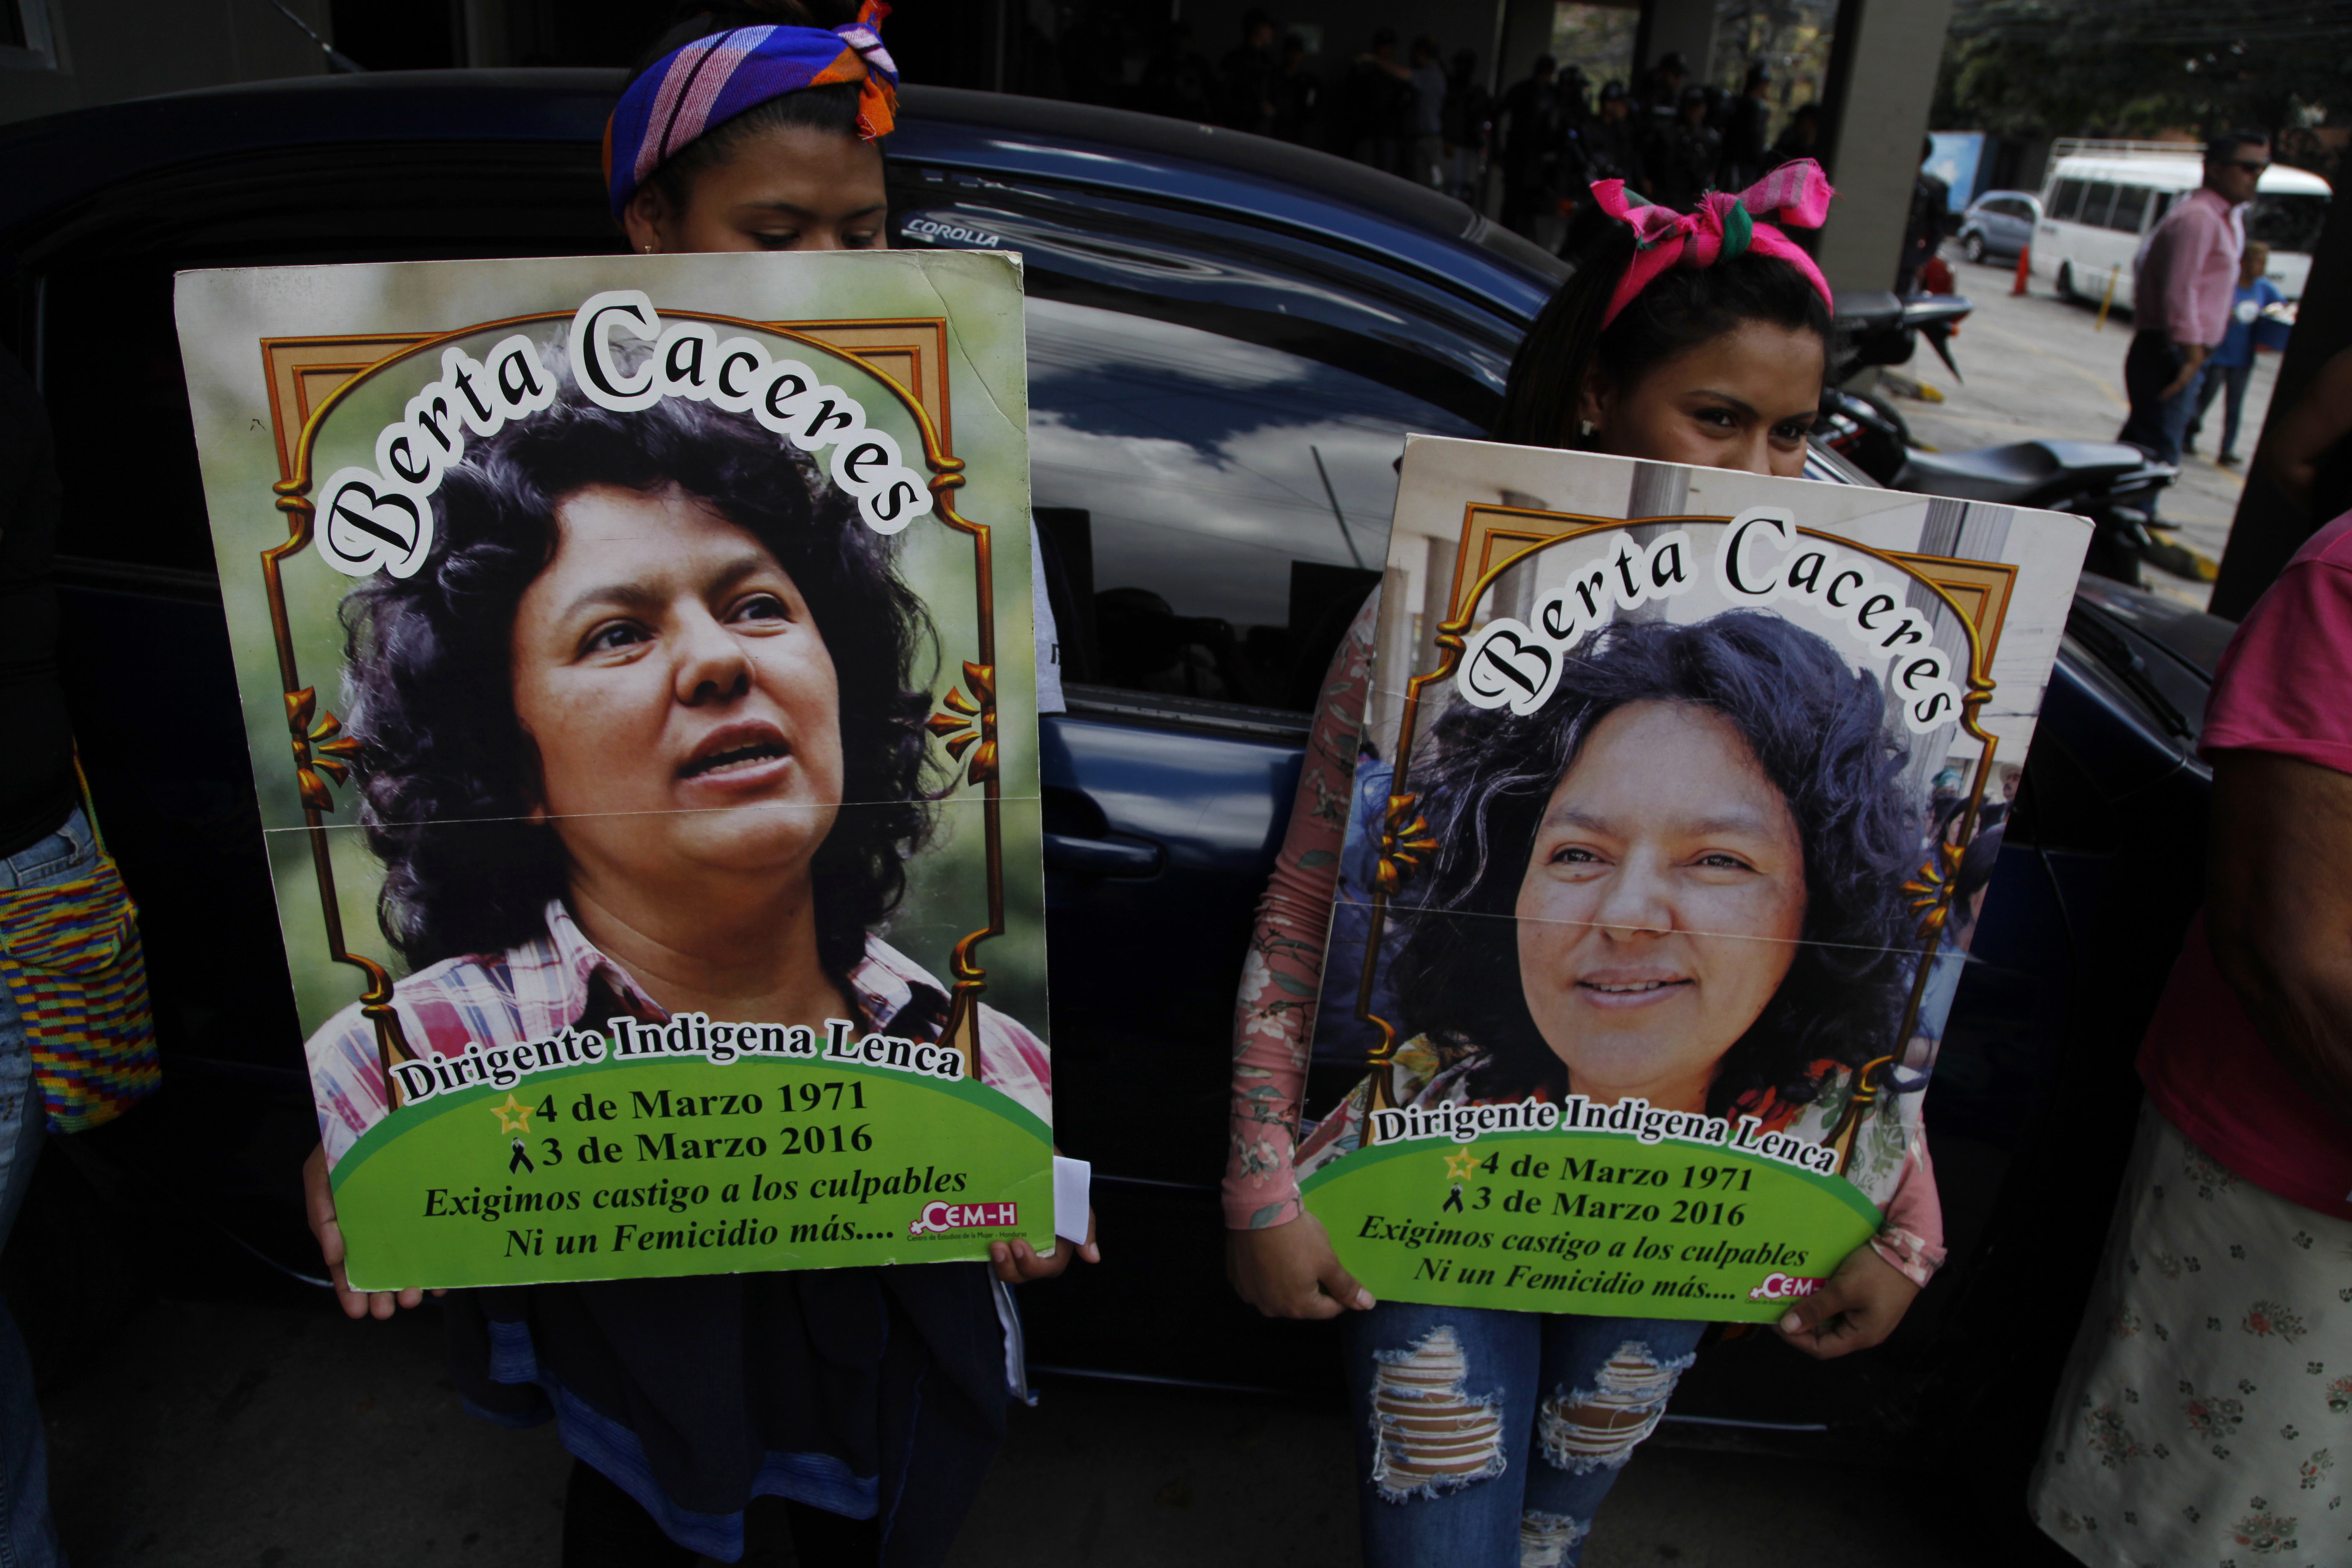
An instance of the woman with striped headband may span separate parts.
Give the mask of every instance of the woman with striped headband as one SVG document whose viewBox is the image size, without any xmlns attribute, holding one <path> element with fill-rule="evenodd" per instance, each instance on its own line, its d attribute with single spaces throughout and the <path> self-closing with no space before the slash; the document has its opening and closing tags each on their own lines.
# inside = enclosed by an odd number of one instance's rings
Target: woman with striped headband
<svg viewBox="0 0 2352 1568">
<path fill-rule="evenodd" d="M 1500 742 L 1465 708 L 1438 721 L 1454 733 L 1412 773 L 1441 836 L 1509 847 L 1432 866 L 1390 976 L 1405 1040 L 1389 1070 L 1391 1102 L 1407 1107 L 1583 1093 L 1606 1105 L 1634 1094 L 1670 1109 L 1789 1115 L 1839 1091 L 1854 1063 L 1822 1038 L 1869 1034 L 1899 966 L 1813 981 L 1794 956 L 1838 920 L 1877 920 L 1914 845 L 1883 773 L 1882 702 L 1797 627 L 1727 615 L 1687 626 L 1633 626 L 1586 644 L 1559 696 Z M 1311 1016 L 1295 998 L 1319 995 L 1347 824 L 1323 804 L 1391 787 L 1355 767 L 1378 597 L 1351 626 L 1330 669 L 1283 848 L 1260 910 L 1238 1002 L 1226 1193 L 1229 1273 L 1240 1295 L 1269 1317 L 1347 1318 L 1347 1376 L 1357 1424 L 1360 1534 L 1371 1567 L 1572 1568 L 1618 1472 L 1659 1422 L 1704 1323 L 1374 1302 L 1298 1201 L 1300 1175 L 1360 1145 L 1365 1084 L 1299 1138 Z M 1799 477 L 1828 364 L 1832 301 L 1817 268 L 1773 222 L 1818 226 L 1832 194 L 1817 165 L 1803 161 L 1737 195 L 1707 193 L 1691 214 L 1647 205 L 1616 181 L 1599 182 L 1569 250 L 1576 268 L 1521 344 L 1493 436 L 1507 443 Z M 1780 1337 L 1806 1355 L 1832 1359 L 1885 1340 L 1942 1258 L 1940 1213 L 1923 1142 L 1906 1157 L 1880 1232 L 1780 1321 Z M 1827 991 L 1840 1009 L 1793 1051 L 1776 1003 Z M 1473 886 L 1444 868 L 1476 863 Z M 1770 826 L 1747 839 L 1720 825 Z"/>
<path fill-rule="evenodd" d="M 456 1292 L 445 1303 L 453 1381 L 470 1411 L 505 1426 L 555 1422 L 574 1462 L 566 1495 L 562 1560 L 566 1567 L 685 1565 L 708 1558 L 921 1568 L 943 1559 L 1003 1436 L 1008 1402 L 1025 1391 L 1009 1285 L 1045 1278 L 1097 1251 L 1090 1243 L 1041 1258 L 1024 1242 L 994 1244 L 990 1262 L 608 1281 Z M 663 38 L 613 113 L 605 142 L 612 211 L 637 252 L 884 247 L 885 194 L 879 139 L 892 128 L 897 74 L 877 30 L 888 7 L 776 1 L 698 16 Z M 552 536 L 555 554 L 515 592 L 529 599 L 594 531 L 581 497 L 626 510 L 625 543 L 679 491 L 639 488 L 655 449 L 721 483 L 662 524 L 677 535 L 640 553 L 646 571 L 686 571 L 698 538 L 773 553 L 744 619 L 786 625 L 780 605 L 806 595 L 811 643 L 793 678 L 768 637 L 756 689 L 773 708 L 813 700 L 808 777 L 900 755 L 888 733 L 859 742 L 840 713 L 853 664 L 874 712 L 911 655 L 920 619 L 878 558 L 821 545 L 798 556 L 760 520 L 810 517 L 784 503 L 803 475 L 746 457 L 716 413 L 667 405 L 606 427 L 574 407 L 513 428 L 488 462 L 468 469 L 467 526 L 469 604 L 498 594 L 478 573 Z M 448 957 L 403 983 L 412 1003 L 425 976 L 452 1018 L 505 1017 L 530 998 L 583 1015 L 653 1016 L 654 969 L 677 995 L 676 966 L 648 965 L 646 932 L 582 908 L 572 866 L 610 860 L 612 846 L 557 828 L 558 884 L 546 939 L 521 943 L 457 935 L 425 918 L 402 927 Z M 799 1005 L 787 980 L 873 1020 L 928 1013 L 936 983 L 866 946 L 828 959 L 817 938 L 778 957 L 756 944 L 734 970 L 689 942 L 686 969 L 763 984 L 758 1005 Z M 522 632 L 549 618 L 508 597 L 516 629 L 490 639 L 514 663 L 515 711 L 541 779 L 580 776 L 547 731 L 529 729 L 521 648 L 572 642 Z M 422 1295 L 349 1291 L 323 1157 L 306 1168 L 312 1222 L 347 1313 L 385 1318 Z M 868 909 L 852 862 L 897 867 L 897 816 L 873 856 L 828 833 L 824 899 Z M 371 625 L 409 626 L 404 648 L 429 654 L 449 616 L 390 592 L 363 611 Z M 1002 1029 L 1005 1068 L 1044 1078 L 1043 1054 Z M 380 736 L 400 731 L 406 711 L 389 681 L 373 707 Z M 667 1187 L 607 1194 L 667 1218 Z M 377 783 L 391 784 L 405 753 L 387 741 L 371 758 Z M 764 842 L 763 855 L 805 869 L 808 852 Z M 692 871 L 698 856 L 680 844 L 665 862 Z M 643 626 L 622 626 L 633 643 L 656 640 Z M 429 600 L 442 573 L 416 576 Z"/>
<path fill-rule="evenodd" d="M 890 7 L 873 0 L 828 7 L 817 0 L 756 0 L 708 12 L 672 30 L 654 48 L 658 57 L 626 89 L 607 124 L 604 153 L 611 211 L 638 252 L 879 248 L 887 246 L 884 165 L 880 143 L 895 122 L 898 73 L 878 30 Z"/>
</svg>

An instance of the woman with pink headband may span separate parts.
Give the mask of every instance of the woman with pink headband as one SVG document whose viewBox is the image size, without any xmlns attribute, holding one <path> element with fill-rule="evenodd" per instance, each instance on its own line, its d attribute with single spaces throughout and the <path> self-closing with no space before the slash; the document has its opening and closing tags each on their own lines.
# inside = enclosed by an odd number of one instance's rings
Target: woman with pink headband
<svg viewBox="0 0 2352 1568">
<path fill-rule="evenodd" d="M 1319 1222 L 1299 1205 L 1297 1171 L 1348 1137 L 1361 1108 L 1346 1101 L 1300 1144 L 1299 1116 L 1312 1016 L 1336 895 L 1348 810 L 1358 793 L 1358 746 L 1377 601 L 1360 613 L 1328 673 L 1286 836 L 1257 921 L 1237 1012 L 1226 1201 L 1229 1272 L 1241 1296 L 1270 1317 L 1348 1318 L 1348 1380 L 1358 1426 L 1360 1514 L 1366 1562 L 1377 1568 L 1440 1563 L 1468 1568 L 1568 1568 L 1578 1562 L 1599 1505 L 1634 1449 L 1656 1426 L 1705 1324 L 1379 1303 L 1341 1267 Z M 1801 814 L 1742 728 L 1738 703 L 1707 688 L 1703 658 L 1668 650 L 1642 682 L 1612 678 L 1623 704 L 1570 741 L 1551 798 L 1611 823 L 1617 838 L 1551 847 L 1538 830 L 1517 884 L 1518 973 L 1545 1094 L 1582 1070 L 1600 1102 L 1614 1100 L 1605 1079 L 1673 1081 L 1698 1102 L 1725 1097 L 1768 1124 L 1810 1095 L 1834 1091 L 1834 1062 L 1757 1090 L 1721 1076 L 1721 1063 L 1789 971 L 1789 941 L 1728 942 L 1684 954 L 1688 1005 L 1654 1058 L 1629 1046 L 1603 1063 L 1578 1038 L 1586 986 L 1622 991 L 1664 981 L 1591 971 L 1582 950 L 1638 946 L 1560 933 L 1607 931 L 1617 883 L 1645 897 L 1629 935 L 1802 931 L 1814 862 L 1838 836 Z M 1775 223 L 1818 226 L 1832 194 L 1816 164 L 1786 164 L 1744 194 L 1706 194 L 1691 215 L 1645 204 L 1617 181 L 1601 182 L 1571 251 L 1575 268 L 1522 343 L 1493 433 L 1497 441 L 1798 477 L 1828 366 L 1832 302 L 1817 268 Z M 1923 1147 L 1906 1169 L 1881 1232 L 1777 1325 L 1782 1340 L 1824 1360 L 1878 1343 L 1891 1332 L 1942 1258 L 1940 1214 Z M 1481 1090 L 1503 1058 L 1496 1041 L 1412 1042 L 1399 1048 L 1390 1087 L 1397 1104 Z M 1675 839 L 1675 801 L 1714 821 L 1718 798 L 1737 797 L 1747 821 L 1782 824 L 1748 842 Z M 1600 911 L 1585 921 L 1549 912 L 1588 905 Z M 1875 735 L 1876 704 L 1855 723 Z"/>
</svg>

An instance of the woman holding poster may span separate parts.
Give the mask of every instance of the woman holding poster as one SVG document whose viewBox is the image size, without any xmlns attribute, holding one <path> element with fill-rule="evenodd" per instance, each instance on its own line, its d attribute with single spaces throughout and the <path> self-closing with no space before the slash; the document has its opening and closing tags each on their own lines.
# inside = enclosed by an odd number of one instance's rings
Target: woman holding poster
<svg viewBox="0 0 2352 1568">
<path fill-rule="evenodd" d="M 963 1072 L 963 1053 L 937 1047 L 950 1009 L 946 988 L 877 935 L 932 825 L 921 660 L 933 638 L 923 605 L 898 576 L 891 535 L 929 496 L 897 494 L 887 436 L 869 473 L 848 453 L 824 464 L 754 410 L 667 383 L 682 373 L 657 349 L 627 363 L 662 389 L 634 404 L 613 396 L 593 325 L 584 361 L 575 328 L 571 379 L 529 343 L 507 380 L 547 382 L 436 477 L 427 531 L 337 509 L 334 479 L 320 511 L 321 546 L 411 543 L 345 597 L 347 715 L 370 846 L 384 868 L 380 923 L 413 968 L 391 1003 L 415 1061 L 397 1068 L 403 1101 L 434 1091 L 436 1063 L 712 1019 L 808 1030 L 845 1019 Z M 454 1379 L 475 1413 L 517 1426 L 554 1419 L 575 1458 L 562 1532 L 566 1565 L 732 1560 L 779 1533 L 765 1509 L 783 1504 L 797 1562 L 926 1564 L 941 1559 L 1000 1441 L 1018 1347 L 1004 1284 L 1058 1274 L 1076 1247 L 1043 1257 L 1019 1240 L 991 1245 L 992 1262 L 699 1276 L 467 1290 L 448 1301 Z M 884 245 L 882 136 L 890 131 L 896 72 L 875 28 L 887 8 L 774 1 L 687 23 L 621 99 L 607 140 L 613 211 L 637 252 L 856 248 Z M 326 1169 L 392 1107 L 374 1023 L 353 1006 L 310 1042 L 324 1145 L 307 1171 L 314 1229 L 352 1316 L 416 1305 L 418 1296 L 351 1292 Z M 1038 1116 L 1047 1115 L 1045 1047 L 1019 1021 L 982 1006 L 969 1075 Z"/>
<path fill-rule="evenodd" d="M 1910 970 L 1898 885 L 1919 847 L 1882 689 L 1817 635 L 1772 615 L 1733 610 L 1692 623 L 1615 621 L 1580 637 L 1531 713 L 1465 703 L 1450 710 L 1412 758 L 1420 865 L 1402 895 L 1408 931 L 1391 975 L 1403 1016 L 1382 1100 L 1406 1116 L 1451 1105 L 1646 1107 L 1645 1115 L 1783 1126 L 1843 1085 L 1898 1031 Z M 1349 1317 L 1349 1378 L 1358 1420 L 1367 1562 L 1572 1565 L 1615 1474 L 1658 1423 L 1704 1323 L 1373 1302 L 1297 1201 L 1298 1173 L 1357 1143 L 1374 1100 L 1369 1081 L 1297 1145 L 1309 998 L 1316 994 L 1372 642 L 1369 605 L 1335 665 L 1240 1000 L 1227 1203 L 1232 1274 L 1243 1296 L 1273 1316 Z M 1808 258 L 1759 214 L 1817 226 L 1831 195 L 1816 166 L 1801 163 L 1738 197 L 1712 194 L 1690 217 L 1643 205 L 1612 181 L 1594 186 L 1605 222 L 1521 349 L 1495 434 L 1498 440 L 1796 477 L 1827 363 L 1829 292 Z M 1922 1145 L 1906 1158 L 1885 1229 L 1781 1320 L 1781 1334 L 1809 1354 L 1833 1357 L 1885 1339 L 1940 1258 L 1940 1221 Z"/>
</svg>

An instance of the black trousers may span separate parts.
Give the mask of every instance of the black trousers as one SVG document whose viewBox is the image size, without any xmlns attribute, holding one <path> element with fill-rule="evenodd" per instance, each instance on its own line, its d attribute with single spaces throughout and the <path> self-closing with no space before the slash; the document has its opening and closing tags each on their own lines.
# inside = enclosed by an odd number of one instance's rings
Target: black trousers
<svg viewBox="0 0 2352 1568">
<path fill-rule="evenodd" d="M 602 1473 L 575 1458 L 566 1489 L 562 1552 L 562 1568 L 694 1568 L 698 1554 L 670 1540 L 644 1508 Z M 754 1500 L 746 1512 L 744 1568 L 779 1568 L 789 1563 L 803 1568 L 872 1568 L 878 1563 L 881 1535 L 877 1520 L 853 1521 L 800 1503 L 767 1496 Z"/>
</svg>

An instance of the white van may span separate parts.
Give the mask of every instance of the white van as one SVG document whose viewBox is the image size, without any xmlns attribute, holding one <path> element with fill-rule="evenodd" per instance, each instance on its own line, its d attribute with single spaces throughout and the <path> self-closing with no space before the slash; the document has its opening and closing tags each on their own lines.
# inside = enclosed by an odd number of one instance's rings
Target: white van
<svg viewBox="0 0 2352 1568">
<path fill-rule="evenodd" d="M 2190 143 L 2077 140 L 2057 141 L 2042 195 L 2043 212 L 2032 241 L 2032 274 L 2052 281 L 2061 295 L 2102 300 L 2113 285 L 2115 305 L 2127 310 L 2132 304 L 2133 264 L 2145 237 L 2179 198 L 2202 185 L 2202 149 Z M 2246 216 L 2246 234 L 2272 249 L 2265 274 L 2288 300 L 2299 300 L 2326 213 L 2331 186 L 2312 173 L 2273 163 L 2263 175 Z"/>
</svg>

